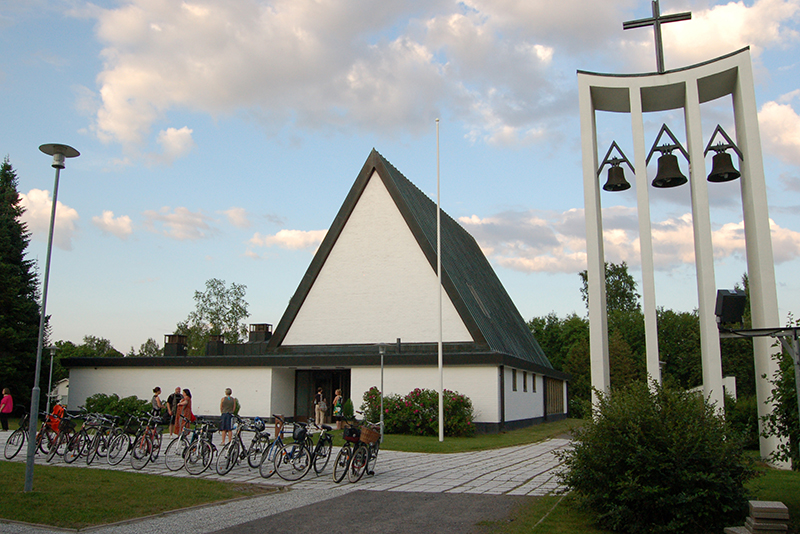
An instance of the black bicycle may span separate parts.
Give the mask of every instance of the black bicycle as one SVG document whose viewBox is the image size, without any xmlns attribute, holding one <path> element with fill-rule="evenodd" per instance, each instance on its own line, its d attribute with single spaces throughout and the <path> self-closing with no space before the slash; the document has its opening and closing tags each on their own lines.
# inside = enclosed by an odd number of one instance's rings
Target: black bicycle
<svg viewBox="0 0 800 534">
<path fill-rule="evenodd" d="M 293 433 L 294 443 L 284 445 L 276 454 L 274 461 L 275 465 L 275 470 L 282 479 L 289 481 L 295 481 L 305 476 L 310 470 L 313 465 L 316 474 L 319 475 L 326 467 L 331 455 L 332 445 L 331 427 L 327 425 L 322 425 L 320 436 L 315 447 L 308 423 L 296 422 L 294 426 Z"/>
<path fill-rule="evenodd" d="M 358 425 L 356 421 L 347 423 L 343 432 L 345 443 L 334 462 L 333 478 L 335 483 L 341 482 L 346 475 L 352 484 L 361 479 L 364 473 L 374 475 L 374 466 L 377 460 L 380 444 L 380 423 L 371 423 L 366 421 Z"/>
<path fill-rule="evenodd" d="M 262 478 L 270 478 L 275 472 L 275 459 L 278 453 L 283 448 L 284 443 L 282 438 L 284 434 L 285 423 L 284 416 L 273 414 L 275 421 L 275 438 L 264 450 L 261 457 L 259 465 L 259 472 Z"/>
</svg>

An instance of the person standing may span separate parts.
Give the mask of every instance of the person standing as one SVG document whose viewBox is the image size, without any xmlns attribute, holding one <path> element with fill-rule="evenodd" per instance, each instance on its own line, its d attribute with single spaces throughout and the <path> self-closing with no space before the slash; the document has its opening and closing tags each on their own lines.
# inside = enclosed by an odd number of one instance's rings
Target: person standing
<svg viewBox="0 0 800 534">
<path fill-rule="evenodd" d="M 182 396 L 180 387 L 176 387 L 174 393 L 169 395 L 166 403 L 169 416 L 170 419 L 169 424 L 169 433 L 171 437 L 175 431 L 177 414 L 177 409 L 178 403 L 182 400 Z"/>
<path fill-rule="evenodd" d="M 151 400 L 152 416 L 160 416 L 163 405 L 160 399 L 161 388 L 157 386 L 153 390 L 153 396 Z"/>
<path fill-rule="evenodd" d="M 343 400 L 342 393 L 341 389 L 335 389 L 335 396 L 332 403 L 333 408 L 332 411 L 332 415 L 336 422 L 336 429 L 343 429 L 343 415 L 342 411 L 343 407 Z"/>
<path fill-rule="evenodd" d="M 176 418 L 176 433 L 180 434 L 184 425 L 188 422 L 194 421 L 194 416 L 192 410 L 192 396 L 190 390 L 186 389 L 183 389 L 183 394 L 182 398 L 178 404 L 178 408 Z M 186 417 L 185 421 L 181 416 Z"/>
<path fill-rule="evenodd" d="M 11 395 L 10 389 L 6 387 L 2 391 L 2 400 L 0 400 L 0 422 L 3 431 L 8 431 L 8 416 L 12 413 L 13 409 L 13 399 Z"/>
<path fill-rule="evenodd" d="M 221 418 L 219 430 L 221 431 L 222 437 L 222 445 L 226 445 L 226 438 L 229 443 L 232 439 L 232 420 L 236 405 L 236 399 L 231 396 L 232 392 L 231 388 L 225 388 L 225 396 L 221 399 L 220 406 Z"/>
<path fill-rule="evenodd" d="M 317 426 L 321 426 L 324 422 L 325 413 L 327 410 L 327 406 L 323 392 L 323 388 L 319 386 L 317 392 L 314 398 L 315 416 L 315 422 Z"/>
</svg>

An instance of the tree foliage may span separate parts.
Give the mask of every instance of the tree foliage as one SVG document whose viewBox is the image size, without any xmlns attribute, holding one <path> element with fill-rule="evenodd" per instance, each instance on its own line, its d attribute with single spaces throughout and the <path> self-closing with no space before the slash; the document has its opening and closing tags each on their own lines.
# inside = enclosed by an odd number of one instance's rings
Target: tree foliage
<svg viewBox="0 0 800 534">
<path fill-rule="evenodd" d="M 637 311 L 641 309 L 639 302 L 640 295 L 636 291 L 636 283 L 633 277 L 629 274 L 627 265 L 624 261 L 620 264 L 616 264 L 612 262 L 605 262 L 605 269 L 606 297 L 608 311 Z M 588 273 L 585 269 L 579 273 L 582 283 L 581 292 L 582 298 L 588 308 L 589 304 Z"/>
<path fill-rule="evenodd" d="M 31 236 L 21 218 L 24 212 L 17 189 L 17 175 L 6 156 L 0 167 L 0 388 L 9 387 L 15 396 L 15 403 L 23 405 L 29 402 L 34 376 L 40 314 L 37 281 L 33 262 L 26 259 L 26 250 Z"/>
<path fill-rule="evenodd" d="M 764 417 L 764 436 L 779 436 L 782 440 L 777 449 L 773 454 L 773 460 L 784 462 L 791 462 L 792 469 L 800 471 L 800 417 L 796 384 L 795 363 L 791 354 L 784 350 L 772 356 L 780 366 L 776 377 L 767 377 L 773 386 L 772 394 L 768 401 L 775 405 L 773 412 Z M 789 325 L 800 326 L 800 321 L 796 321 L 790 316 Z"/>
<path fill-rule="evenodd" d="M 228 288 L 225 281 L 214 278 L 206 281 L 206 288 L 204 292 L 196 291 L 194 297 L 196 305 L 195 311 L 191 312 L 186 320 L 177 324 L 176 333 L 186 335 L 189 348 L 189 355 L 205 355 L 207 343 L 211 335 L 222 335 L 227 343 L 238 343 L 247 338 L 247 325 L 243 322 L 249 316 L 248 304 L 245 300 L 246 286 L 233 283 Z"/>
<path fill-rule="evenodd" d="M 748 496 L 743 484 L 755 474 L 743 449 L 740 435 L 732 430 L 709 403 L 700 396 L 652 384 L 650 388 L 643 381 L 607 394 L 600 393 L 596 414 L 574 433 L 573 447 L 559 454 L 566 467 L 560 474 L 561 481 L 594 513 L 600 526 L 619 532 L 698 533 L 721 531 L 724 526 L 742 522 L 746 511 Z"/>
</svg>

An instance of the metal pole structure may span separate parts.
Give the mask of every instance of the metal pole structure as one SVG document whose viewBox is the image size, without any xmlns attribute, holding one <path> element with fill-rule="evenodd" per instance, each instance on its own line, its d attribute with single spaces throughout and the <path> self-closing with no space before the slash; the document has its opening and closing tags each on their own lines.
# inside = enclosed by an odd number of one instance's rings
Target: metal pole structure
<svg viewBox="0 0 800 534">
<path fill-rule="evenodd" d="M 381 443 L 383 442 L 384 434 L 384 358 L 386 350 L 386 344 L 380 342 L 379 349 L 381 361 L 381 377 L 380 384 L 381 394 L 380 417 L 380 425 Z"/>
<path fill-rule="evenodd" d="M 443 443 L 444 437 L 444 413 L 443 390 L 443 337 L 442 314 L 442 282 L 441 259 L 441 219 L 440 196 L 440 170 L 439 147 L 439 120 L 437 117 L 436 122 L 437 166 L 437 264 L 438 286 L 438 356 L 439 378 L 439 405 L 438 409 L 439 429 L 439 441 Z"/>
<path fill-rule="evenodd" d="M 46 407 L 46 413 L 50 413 L 50 403 L 52 391 L 52 382 L 53 364 L 54 356 L 56 349 L 55 345 L 48 348 L 50 353 L 50 366 L 49 377 L 47 398 Z"/>
<path fill-rule="evenodd" d="M 41 368 L 41 358 L 43 346 L 44 330 L 46 319 L 46 307 L 48 291 L 49 275 L 57 201 L 57 198 L 60 170 L 65 168 L 65 159 L 80 156 L 79 152 L 73 148 L 66 145 L 54 144 L 44 144 L 39 147 L 43 153 L 54 156 L 52 166 L 56 169 L 47 248 L 42 294 L 42 304 L 40 312 L 40 323 L 39 328 L 34 383 L 32 390 L 28 442 L 24 491 L 29 493 L 33 488 L 33 476 L 40 395 L 39 381 Z"/>
</svg>

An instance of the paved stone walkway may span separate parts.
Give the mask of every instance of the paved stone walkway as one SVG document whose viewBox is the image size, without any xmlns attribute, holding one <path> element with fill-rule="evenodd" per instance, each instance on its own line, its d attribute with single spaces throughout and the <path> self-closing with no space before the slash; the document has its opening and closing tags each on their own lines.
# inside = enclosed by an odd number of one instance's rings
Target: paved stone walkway
<svg viewBox="0 0 800 534">
<path fill-rule="evenodd" d="M 540 496 L 557 492 L 560 488 L 556 478 L 560 463 L 553 453 L 569 446 L 568 439 L 551 439 L 540 443 L 483 451 L 447 454 L 410 453 L 384 450 L 380 452 L 374 476 L 366 476 L 356 484 L 343 483 L 335 484 L 332 479 L 332 459 L 321 476 L 315 476 L 312 470 L 302 481 L 286 482 L 275 475 L 268 479 L 261 478 L 258 472 L 245 464 L 236 468 L 223 478 L 217 475 L 212 465 L 202 478 L 285 487 L 290 490 L 251 499 L 245 503 L 239 501 L 233 514 L 220 514 L 219 504 L 213 514 L 214 523 L 187 529 L 184 522 L 182 530 L 200 533 L 234 526 L 239 522 L 249 521 L 335 497 L 357 490 L 393 492 L 450 493 L 524 496 Z M 130 529 L 130 524 L 102 527 L 93 531 L 111 534 L 131 532 L 148 532 L 151 524 L 154 533 L 166 527 L 163 514 L 157 518 L 137 521 L 136 528 Z M 118 466 L 109 466 L 104 459 L 97 460 L 89 467 L 83 458 L 66 467 L 133 471 L 127 458 Z M 140 472 L 165 476 L 191 476 L 183 470 L 176 472 L 168 471 L 161 456 L 156 464 L 150 464 Z M 51 532 L 64 532 L 6 523 L 0 523 L 4 532 L 19 534 Z M 5 441 L 11 432 L 0 432 L 0 450 L 4 449 Z M 24 462 L 26 451 L 24 447 L 13 461 Z M 43 455 L 37 455 L 36 465 L 46 465 Z M 63 460 L 57 458 L 52 464 L 64 466 Z M 190 516 L 197 517 L 203 516 L 195 509 Z M 165 515 L 181 516 L 183 511 Z M 333 459 L 338 451 L 336 446 L 333 451 Z"/>
</svg>

